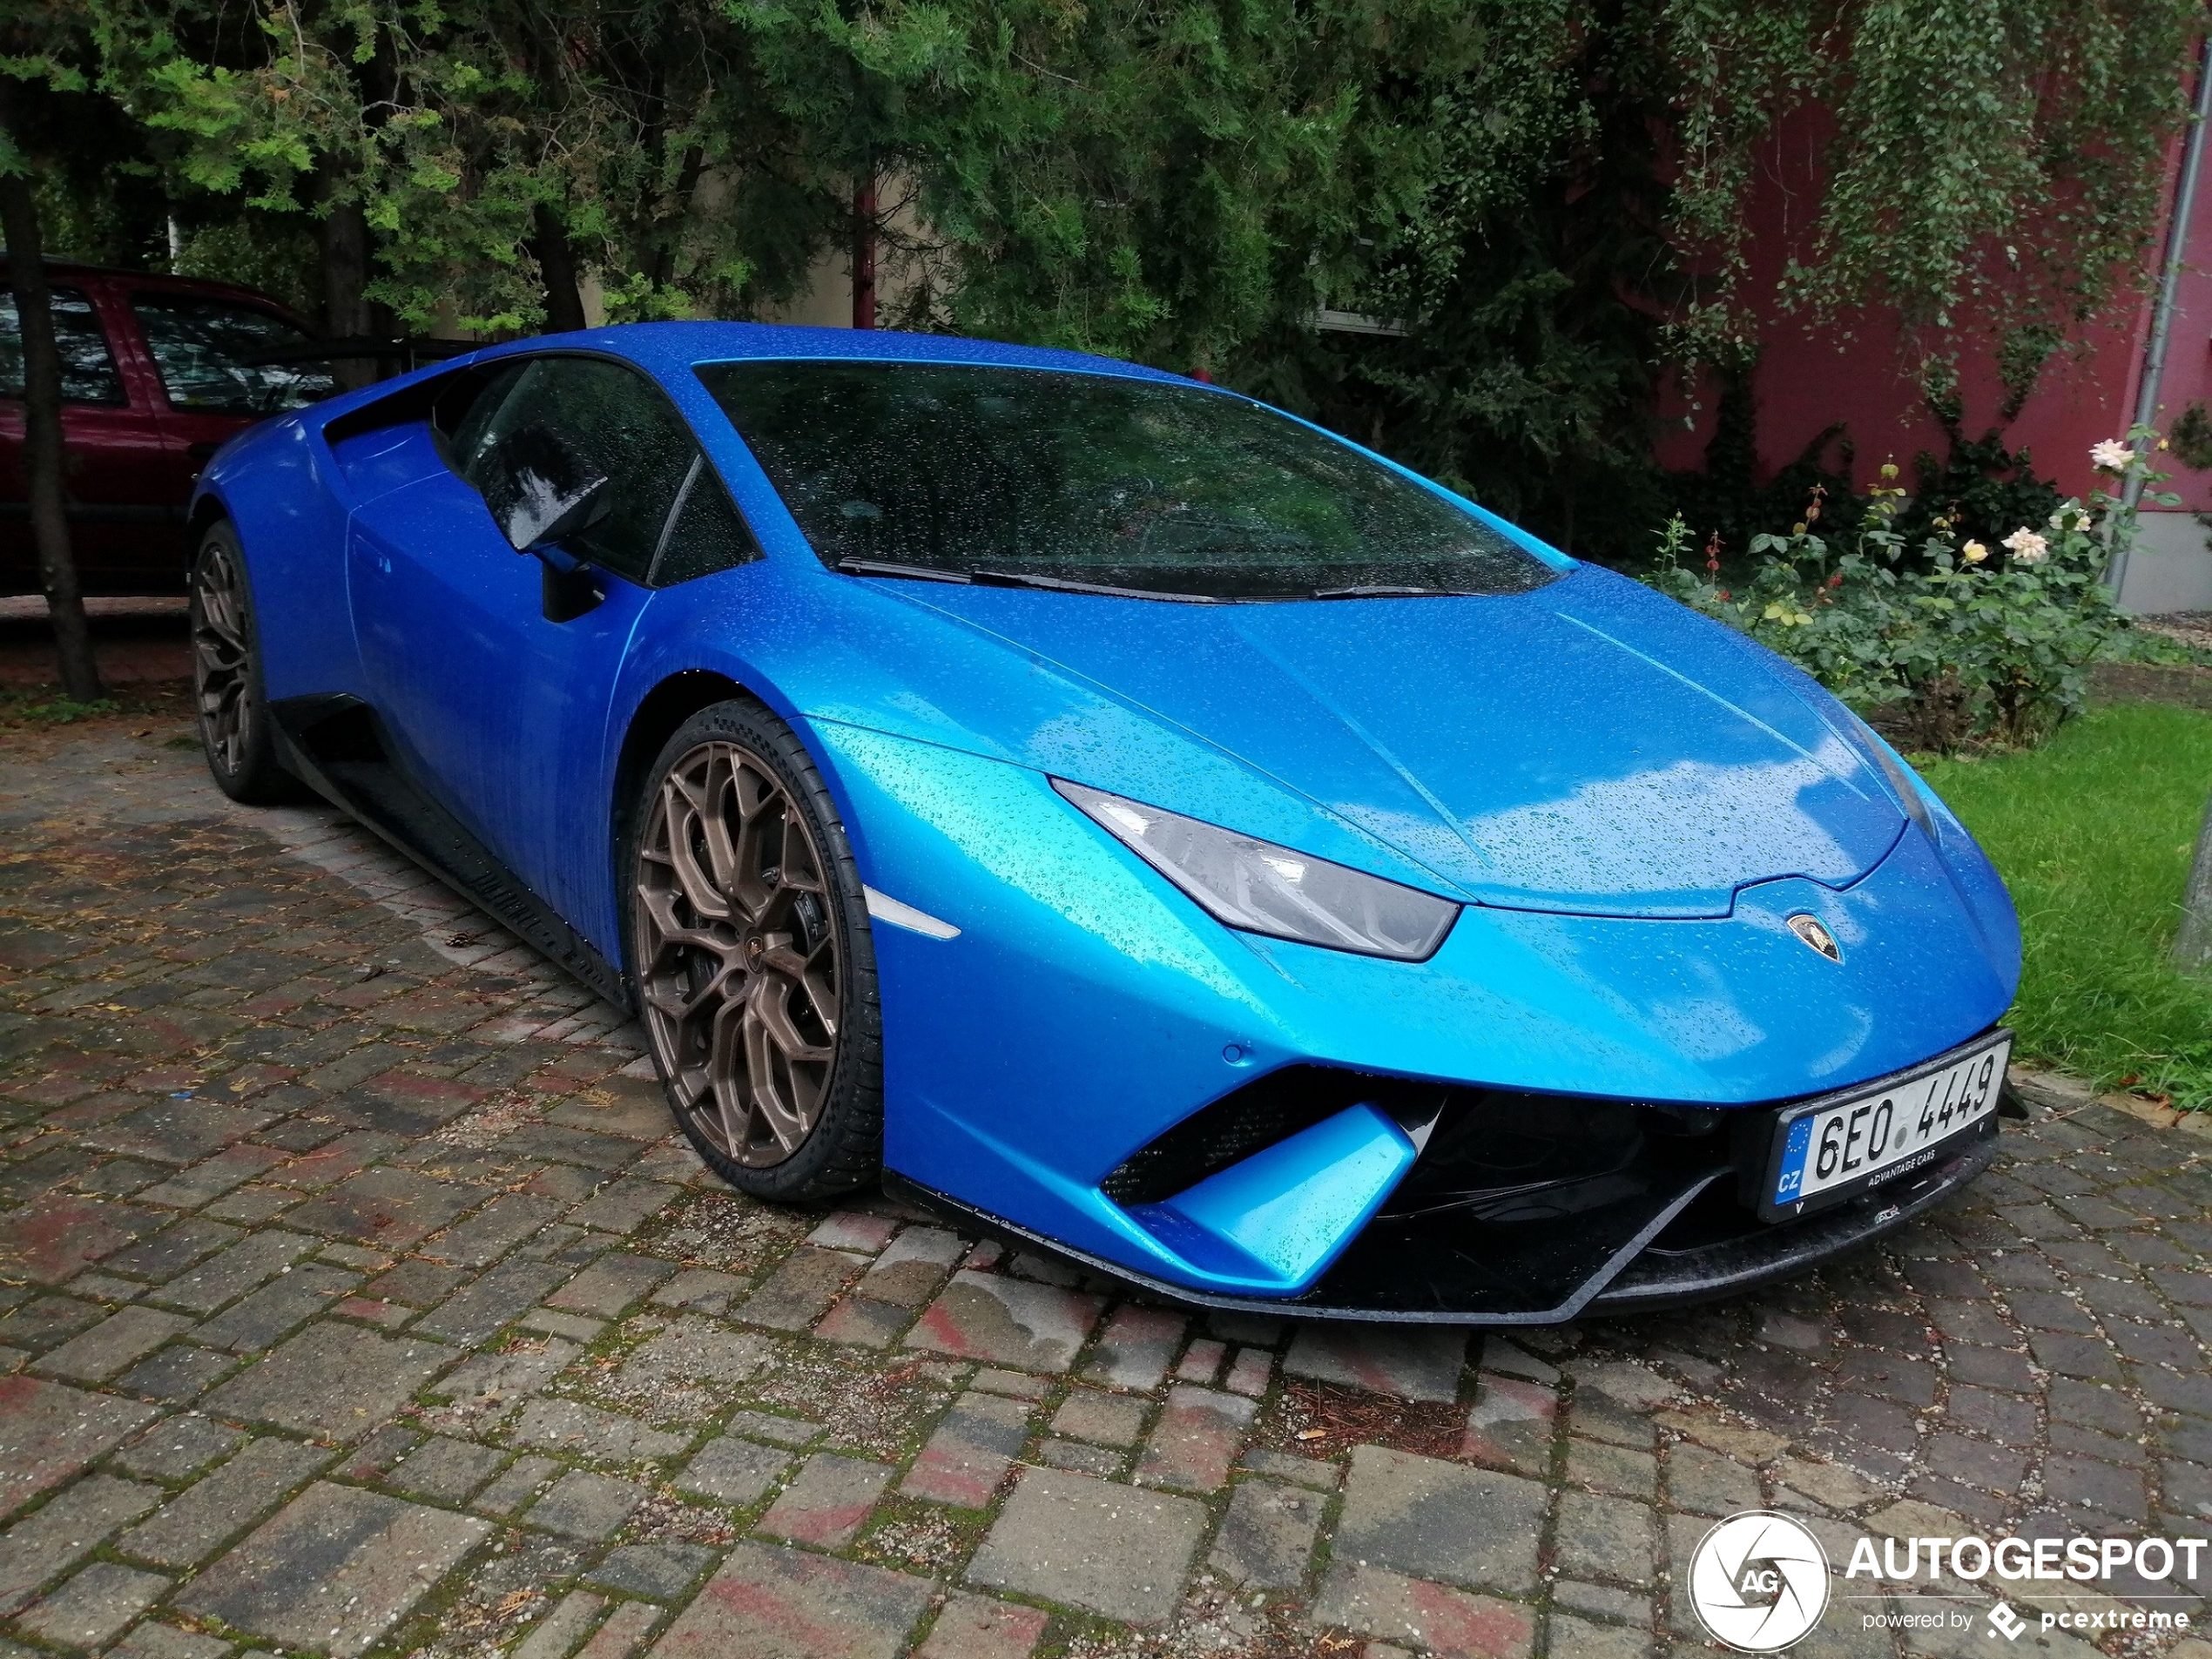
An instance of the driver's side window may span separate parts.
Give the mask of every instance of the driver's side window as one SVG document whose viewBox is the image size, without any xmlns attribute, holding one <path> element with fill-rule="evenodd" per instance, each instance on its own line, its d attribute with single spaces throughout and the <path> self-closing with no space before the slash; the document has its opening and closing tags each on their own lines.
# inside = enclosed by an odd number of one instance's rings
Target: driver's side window
<svg viewBox="0 0 2212 1659">
<path fill-rule="evenodd" d="M 485 487 L 490 458 L 502 442 L 536 426 L 549 428 L 610 482 L 604 509 L 589 527 L 566 538 L 563 548 L 578 557 L 635 582 L 646 582 L 671 512 L 692 470 L 698 447 L 685 422 L 663 394 L 641 373 L 601 359 L 549 355 L 502 368 L 475 397 L 451 435 L 450 457 L 456 471 L 480 491 Z"/>
</svg>

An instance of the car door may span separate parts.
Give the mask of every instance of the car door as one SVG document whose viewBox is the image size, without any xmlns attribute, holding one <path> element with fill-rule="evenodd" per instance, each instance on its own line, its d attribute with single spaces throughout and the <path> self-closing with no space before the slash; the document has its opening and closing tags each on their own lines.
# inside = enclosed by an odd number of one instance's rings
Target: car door
<svg viewBox="0 0 2212 1659">
<path fill-rule="evenodd" d="M 52 315 L 62 367 L 64 484 L 71 547 L 82 589 L 91 593 L 157 593 L 179 591 L 183 584 L 182 527 L 187 491 L 174 489 L 152 394 L 134 358 L 117 351 L 110 332 L 115 322 L 96 302 L 93 288 L 63 280 L 51 287 Z M 38 592 L 43 588 L 28 514 L 28 481 L 24 462 L 25 411 L 21 336 L 13 293 L 0 289 L 0 592 Z"/>
<path fill-rule="evenodd" d="M 607 805 L 593 798 L 610 691 L 632 630 L 651 600 L 648 573 L 698 471 L 698 448 L 682 417 L 648 376 L 607 358 L 549 354 L 509 362 L 489 380 L 447 434 L 420 433 L 442 456 L 419 478 L 356 509 L 349 535 L 348 576 L 357 644 L 369 695 L 416 778 L 541 898 L 569 918 L 579 916 L 597 874 L 579 848 L 605 844 L 591 826 Z M 508 544 L 471 480 L 503 437 L 535 426 L 550 427 L 612 482 L 605 516 L 563 547 L 592 570 L 600 602 L 564 621 L 548 619 L 542 563 Z"/>
</svg>

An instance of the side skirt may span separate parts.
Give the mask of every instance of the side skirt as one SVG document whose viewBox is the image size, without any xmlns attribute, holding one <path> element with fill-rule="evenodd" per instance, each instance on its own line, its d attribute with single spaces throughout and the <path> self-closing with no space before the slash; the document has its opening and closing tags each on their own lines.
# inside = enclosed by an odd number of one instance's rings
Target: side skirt
<svg viewBox="0 0 2212 1659">
<path fill-rule="evenodd" d="M 400 767 L 372 706 L 350 694 L 320 694 L 278 700 L 270 705 L 284 764 L 304 782 L 475 903 L 596 994 L 625 1011 L 635 1011 L 624 976 L 611 963 Z"/>
</svg>

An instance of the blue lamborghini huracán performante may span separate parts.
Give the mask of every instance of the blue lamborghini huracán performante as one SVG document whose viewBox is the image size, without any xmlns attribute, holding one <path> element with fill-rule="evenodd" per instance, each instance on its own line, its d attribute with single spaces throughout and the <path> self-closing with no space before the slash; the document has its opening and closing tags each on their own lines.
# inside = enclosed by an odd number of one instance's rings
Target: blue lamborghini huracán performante
<svg viewBox="0 0 2212 1659">
<path fill-rule="evenodd" d="M 808 1201 L 866 1184 L 1191 1302 L 1336 1317 L 1484 1324 L 1546 1322 L 1712 1296 L 1797 1271 L 1884 1234 L 1959 1190 L 1994 1157 L 2020 954 L 2016 917 L 1996 873 L 1955 818 L 1865 724 L 1773 655 L 1629 580 L 1575 560 L 1386 460 L 1235 392 L 1096 357 L 936 337 L 673 322 L 515 341 L 268 421 L 233 440 L 208 467 L 192 508 L 194 665 L 204 744 L 217 782 L 247 802 L 312 787 L 423 862 L 643 1024 L 677 1122 L 715 1172 L 761 1199 Z"/>
</svg>

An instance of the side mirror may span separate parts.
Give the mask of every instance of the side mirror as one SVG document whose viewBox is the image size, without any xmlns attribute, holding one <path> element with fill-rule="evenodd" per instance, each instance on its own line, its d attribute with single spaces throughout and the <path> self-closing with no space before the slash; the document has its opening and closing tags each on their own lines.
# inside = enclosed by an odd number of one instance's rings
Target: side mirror
<svg viewBox="0 0 2212 1659">
<path fill-rule="evenodd" d="M 550 426 L 540 422 L 516 429 L 498 440 L 480 461 L 478 489 L 506 541 L 518 552 L 529 552 L 570 536 L 596 523 L 610 508 L 611 479 L 597 470 L 569 438 Z"/>
</svg>

